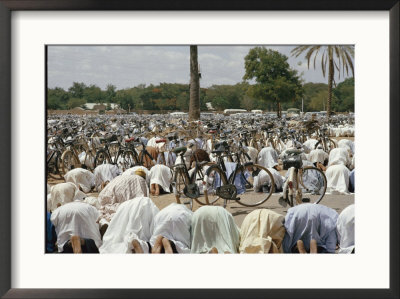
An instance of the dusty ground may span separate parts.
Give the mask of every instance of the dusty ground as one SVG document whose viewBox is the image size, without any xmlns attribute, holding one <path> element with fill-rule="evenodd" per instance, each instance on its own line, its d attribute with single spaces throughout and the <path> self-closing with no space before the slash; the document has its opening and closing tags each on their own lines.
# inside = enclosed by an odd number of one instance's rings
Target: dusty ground
<svg viewBox="0 0 400 299">
<path fill-rule="evenodd" d="M 245 216 L 255 209 L 262 208 L 267 208 L 272 210 L 285 216 L 289 206 L 284 208 L 279 205 L 278 198 L 281 196 L 277 193 L 271 196 L 267 201 L 258 207 L 250 208 L 242 206 L 234 201 L 228 202 L 227 209 L 234 217 L 236 224 L 240 227 L 242 223 Z M 354 194 L 348 195 L 332 195 L 326 194 L 320 203 L 334 209 L 339 213 L 346 207 L 354 203 Z M 150 197 L 159 209 L 163 209 L 171 203 L 176 202 L 174 194 L 164 194 L 159 196 L 150 196 Z M 62 180 L 50 180 L 47 182 L 51 185 L 57 184 L 63 182 Z M 193 211 L 197 210 L 200 206 L 197 202 L 193 202 Z M 88 196 L 98 196 L 98 193 L 89 193 Z M 222 205 L 223 203 L 221 199 L 220 201 L 216 202 L 216 205 Z M 183 203 L 186 199 L 182 198 Z"/>
</svg>

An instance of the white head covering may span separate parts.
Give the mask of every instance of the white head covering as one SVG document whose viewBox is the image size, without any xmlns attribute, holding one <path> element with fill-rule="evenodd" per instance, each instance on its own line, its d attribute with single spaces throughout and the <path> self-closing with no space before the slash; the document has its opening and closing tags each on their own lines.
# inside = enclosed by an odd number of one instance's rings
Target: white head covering
<svg viewBox="0 0 400 299">
<path fill-rule="evenodd" d="M 63 205 L 69 202 L 76 200 L 83 200 L 86 195 L 78 189 L 78 188 L 75 184 L 71 182 L 61 183 L 56 185 L 51 188 L 50 196 L 48 196 L 47 209 L 49 211 L 54 211 L 57 207 L 58 204 Z"/>
<path fill-rule="evenodd" d="M 344 209 L 339 216 L 337 222 L 337 231 L 340 248 L 338 253 L 351 253 L 355 246 L 354 229 L 355 231 L 355 208 L 354 203 Z"/>
<path fill-rule="evenodd" d="M 217 248 L 219 253 L 229 252 L 234 253 L 238 253 L 239 241 L 239 230 L 235 223 L 232 215 L 222 207 L 216 206 L 204 206 L 196 210 L 194 214 L 193 213 L 191 232 L 192 236 L 191 249 L 191 253 L 208 253 L 213 247 Z"/>
<path fill-rule="evenodd" d="M 186 206 L 177 203 L 173 203 L 168 206 L 160 211 L 155 217 L 154 222 L 154 229 L 153 234 L 150 240 L 151 245 L 154 246 L 156 240 L 159 235 L 161 235 L 169 240 L 174 242 L 178 253 L 190 253 L 190 229 L 192 218 L 193 212 L 189 210 Z"/>
<path fill-rule="evenodd" d="M 133 247 L 131 242 L 135 239 L 139 242 L 145 254 L 150 250 L 147 243 L 150 239 L 153 231 L 153 224 L 154 218 L 159 211 L 159 210 L 149 197 L 139 197 L 124 202 L 119 206 L 117 211 L 112 219 L 108 228 L 103 237 L 103 244 L 99 249 L 99 253 L 131 253 Z"/>
<path fill-rule="evenodd" d="M 274 166 L 278 165 L 278 155 L 275 150 L 271 147 L 266 147 L 261 150 L 258 155 L 257 163 L 262 166 L 266 168 L 274 167 Z"/>
<path fill-rule="evenodd" d="M 67 172 L 64 176 L 66 182 L 71 182 L 75 184 L 78 188 L 80 187 L 83 192 L 87 193 L 91 191 L 92 187 L 94 187 L 95 181 L 94 175 L 89 171 L 85 169 L 81 168 L 76 168 Z"/>
</svg>

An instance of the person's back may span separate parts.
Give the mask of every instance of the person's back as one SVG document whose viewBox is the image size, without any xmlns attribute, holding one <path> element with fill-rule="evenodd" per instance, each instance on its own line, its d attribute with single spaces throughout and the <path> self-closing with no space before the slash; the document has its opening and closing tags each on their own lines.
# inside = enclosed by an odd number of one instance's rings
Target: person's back
<svg viewBox="0 0 400 299">
<path fill-rule="evenodd" d="M 70 240 L 72 236 L 79 236 L 80 238 L 93 240 L 97 247 L 98 248 L 101 244 L 101 239 L 98 222 L 97 224 L 96 222 L 99 216 L 98 210 L 89 204 L 78 201 L 73 201 L 75 202 L 68 203 L 56 209 L 51 216 L 51 221 L 54 225 L 57 236 L 57 243 L 59 252 L 64 251 L 64 245 Z"/>
<path fill-rule="evenodd" d="M 289 209 L 285 217 L 285 223 L 284 223 L 286 231 L 283 243 L 283 248 L 285 253 L 295 253 L 297 241 L 301 239 L 304 243 L 306 251 L 310 251 L 310 247 L 309 247 L 311 240 L 316 240 L 318 247 L 318 251 L 322 253 L 334 253 L 336 248 L 337 241 L 336 228 L 336 223 L 338 216 L 336 211 L 328 207 L 318 204 L 301 204 Z"/>
<path fill-rule="evenodd" d="M 285 229 L 283 223 L 285 217 L 271 210 L 265 209 L 257 209 L 248 214 L 243 221 L 240 231 L 240 242 L 239 253 L 283 253 L 282 243 L 285 233 Z"/>
<path fill-rule="evenodd" d="M 355 208 L 354 203 L 344 209 L 340 214 L 337 220 L 337 231 L 339 243 L 340 248 L 338 253 L 354 253 L 355 243 L 355 235 L 354 237 L 355 229 Z"/>
<path fill-rule="evenodd" d="M 237 253 L 239 245 L 239 229 L 235 223 L 232 215 L 222 207 L 216 206 L 204 206 L 196 210 L 193 216 L 191 230 L 192 239 L 191 242 L 191 253 L 207 253 L 211 252 L 220 253 Z"/>
</svg>

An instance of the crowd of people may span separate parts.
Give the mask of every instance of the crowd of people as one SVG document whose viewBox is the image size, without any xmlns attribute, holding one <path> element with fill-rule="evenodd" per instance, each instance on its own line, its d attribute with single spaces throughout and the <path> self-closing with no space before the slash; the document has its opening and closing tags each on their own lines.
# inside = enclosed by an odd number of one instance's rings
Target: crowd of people
<svg viewBox="0 0 400 299">
<path fill-rule="evenodd" d="M 240 228 L 236 225 L 232 214 L 220 206 L 203 206 L 193 212 L 184 205 L 173 203 L 160 211 L 148 195 L 152 187 L 151 172 L 141 165 L 120 174 L 115 165 L 103 164 L 93 174 L 85 169 L 73 169 L 65 176 L 67 181 L 48 188 L 46 252 L 71 253 L 253 253 L 354 253 L 354 204 L 346 208 L 339 215 L 335 210 L 320 204 L 301 204 L 289 209 L 285 217 L 269 209 L 256 209 L 246 216 Z M 85 192 L 97 187 L 99 191 L 98 197 L 86 196 Z M 156 184 L 162 189 L 164 183 L 158 180 Z"/>
<path fill-rule="evenodd" d="M 300 204 L 289 209 L 284 216 L 266 208 L 254 210 L 247 215 L 239 228 L 235 223 L 232 215 L 220 206 L 204 206 L 193 212 L 184 205 L 174 203 L 160 210 L 149 197 L 173 192 L 173 166 L 184 162 L 172 151 L 165 150 L 172 145 L 165 138 L 154 136 L 150 138 L 140 137 L 156 164 L 150 167 L 144 159 L 144 165 L 125 169 L 113 164 L 101 164 L 91 171 L 84 168 L 76 168 L 69 171 L 63 176 L 65 182 L 47 187 L 47 217 L 46 252 L 76 253 L 298 253 L 350 253 L 354 252 L 354 205 L 348 207 L 339 214 L 334 210 L 321 204 Z M 313 137 L 302 143 L 290 139 L 280 150 L 267 145 L 259 150 L 251 146 L 245 146 L 245 151 L 252 162 L 267 168 L 274 178 L 274 192 L 282 193 L 288 178 L 282 173 L 282 161 L 287 151 L 300 149 L 302 166 L 315 166 L 325 173 L 327 180 L 326 194 L 339 194 L 346 195 L 354 192 L 355 161 L 353 140 L 343 139 L 337 142 L 337 147 L 327 151 Z M 216 158 L 209 145 L 212 141 L 201 138 L 195 138 L 188 141 L 185 162 L 188 169 L 192 167 L 195 155 L 197 161 L 215 162 Z M 269 176 L 261 171 L 254 180 L 254 191 L 263 193 Z M 225 161 L 227 171 L 234 169 L 234 162 Z M 93 196 L 92 192 L 97 192 L 98 196 Z"/>
</svg>

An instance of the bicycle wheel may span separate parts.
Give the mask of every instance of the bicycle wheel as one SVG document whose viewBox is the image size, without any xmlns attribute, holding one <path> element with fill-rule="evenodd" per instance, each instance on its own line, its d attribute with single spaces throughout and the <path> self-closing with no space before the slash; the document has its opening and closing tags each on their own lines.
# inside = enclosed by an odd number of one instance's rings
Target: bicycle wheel
<svg viewBox="0 0 400 299">
<path fill-rule="evenodd" d="M 111 160 L 109 156 L 105 150 L 100 150 L 96 153 L 96 157 L 94 162 L 96 167 L 102 164 L 111 164 Z"/>
<path fill-rule="evenodd" d="M 327 148 L 329 153 L 332 149 L 337 148 L 337 145 L 335 141 L 331 139 L 329 139 L 327 143 Z"/>
<path fill-rule="evenodd" d="M 207 201 L 204 192 L 205 181 L 204 179 L 206 176 L 207 171 L 210 166 L 216 166 L 214 162 L 209 162 L 197 169 L 196 173 L 194 177 L 194 183 L 198 185 L 200 193 L 200 196 L 197 198 L 195 198 L 196 202 L 197 202 L 201 205 L 207 205 Z M 207 191 L 207 196 L 209 196 L 208 193 Z M 213 201 L 214 203 L 217 199 Z"/>
<path fill-rule="evenodd" d="M 185 186 L 187 186 L 188 182 L 188 178 L 185 174 L 184 168 L 180 167 L 176 167 L 174 173 L 173 185 L 174 191 L 175 196 L 178 197 L 181 204 L 187 204 L 191 211 L 193 207 L 193 200 L 190 198 L 182 198 L 184 195 L 184 190 Z"/>
<path fill-rule="evenodd" d="M 63 178 L 61 172 L 60 174 L 61 164 L 61 156 L 60 152 L 55 152 L 51 159 L 47 164 L 47 175 L 51 178 L 58 180 Z"/>
<path fill-rule="evenodd" d="M 244 206 L 251 207 L 257 206 L 263 203 L 268 200 L 271 196 L 275 189 L 275 184 L 273 176 L 269 170 L 257 164 L 247 164 L 246 166 L 242 166 L 236 170 L 235 174 L 235 179 L 234 181 L 237 188 L 237 197 L 241 199 L 236 201 L 236 202 Z"/>
<path fill-rule="evenodd" d="M 108 149 L 110 157 L 109 157 L 112 164 L 116 164 L 118 163 L 118 159 L 120 151 L 120 145 L 117 143 L 110 143 L 108 147 Z"/>
<path fill-rule="evenodd" d="M 65 150 L 61 157 L 61 168 L 62 172 L 61 175 L 63 176 L 69 171 L 73 169 L 78 168 L 81 166 L 80 162 L 73 152 L 70 150 Z"/>
<path fill-rule="evenodd" d="M 299 171 L 299 178 L 300 186 L 302 190 L 303 202 L 308 202 L 317 204 L 321 201 L 325 194 L 327 186 L 327 180 L 325 174 L 319 169 L 315 167 L 310 166 L 302 168 L 302 171 Z"/>
<path fill-rule="evenodd" d="M 129 150 L 125 150 L 122 154 L 122 166 L 124 171 L 138 164 L 136 157 L 133 152 L 134 151 Z"/>
<path fill-rule="evenodd" d="M 204 189 L 205 194 L 195 200 L 200 204 L 203 205 L 209 204 L 213 204 L 221 198 L 217 194 L 217 188 L 227 184 L 226 174 L 215 164 L 209 167 L 206 172 L 204 179 L 205 187 L 205 191 Z M 208 198 L 208 203 L 206 202 Z M 224 204 L 225 206 L 225 201 Z"/>
</svg>

